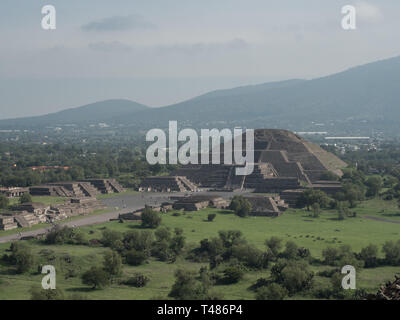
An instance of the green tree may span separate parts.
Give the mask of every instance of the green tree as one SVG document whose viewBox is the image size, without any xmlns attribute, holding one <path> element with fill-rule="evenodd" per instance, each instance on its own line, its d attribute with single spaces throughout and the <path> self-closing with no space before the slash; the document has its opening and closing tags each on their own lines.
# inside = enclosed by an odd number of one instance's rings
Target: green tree
<svg viewBox="0 0 400 320">
<path fill-rule="evenodd" d="M 338 249 L 334 247 L 328 247 L 324 249 L 323 248 L 322 255 L 324 259 L 324 263 L 327 265 L 335 265 L 336 261 L 338 261 L 340 257 L 340 253 Z"/>
<path fill-rule="evenodd" d="M 233 266 L 231 266 L 224 269 L 223 274 L 224 274 L 223 281 L 226 284 L 231 284 L 239 282 L 243 277 L 244 276 L 244 272 L 239 267 Z"/>
<path fill-rule="evenodd" d="M 383 244 L 382 251 L 383 251 L 385 255 L 385 259 L 387 264 L 395 266 L 399 266 L 400 264 L 400 239 L 396 242 L 392 241 L 388 241 Z"/>
<path fill-rule="evenodd" d="M 367 196 L 369 196 L 373 197 L 378 196 L 383 186 L 383 179 L 379 176 L 374 176 L 368 178 L 365 183 L 368 188 L 367 192 Z"/>
<path fill-rule="evenodd" d="M 103 267 L 106 272 L 110 275 L 115 276 L 120 275 L 122 271 L 122 260 L 121 256 L 115 251 L 111 250 L 105 253 L 104 258 Z"/>
<path fill-rule="evenodd" d="M 149 278 L 144 275 L 140 273 L 136 273 L 130 278 L 126 281 L 125 280 L 125 284 L 139 288 L 146 286 L 146 285 L 150 280 Z"/>
<path fill-rule="evenodd" d="M 299 249 L 296 243 L 292 241 L 287 241 L 285 245 L 285 251 L 283 252 L 283 256 L 287 259 L 296 259 L 298 256 L 298 249 Z"/>
<path fill-rule="evenodd" d="M 287 289 L 280 285 L 276 283 L 271 283 L 266 286 L 263 286 L 257 290 L 256 297 L 257 300 L 282 300 L 286 297 L 287 297 L 288 293 Z"/>
<path fill-rule="evenodd" d="M 249 215 L 251 211 L 251 205 L 249 201 L 242 196 L 234 196 L 234 198 L 232 200 L 229 208 L 234 211 L 235 214 L 241 217 L 245 217 Z"/>
<path fill-rule="evenodd" d="M 33 267 L 34 263 L 34 257 L 31 251 L 30 247 L 26 246 L 25 244 L 19 243 L 13 243 L 11 247 L 12 252 L 10 257 L 10 261 L 16 266 L 16 272 L 19 273 L 24 273 L 28 271 Z"/>
<path fill-rule="evenodd" d="M 310 271 L 308 265 L 302 261 L 293 260 L 289 261 L 279 261 L 272 267 L 271 272 L 271 276 L 273 280 L 287 289 L 290 294 L 294 294 L 303 291 L 311 289 L 313 282 L 314 273 Z"/>
<path fill-rule="evenodd" d="M 32 202 L 33 200 L 32 201 L 32 197 L 29 193 L 25 193 L 20 197 L 19 201 L 21 204 L 28 203 Z"/>
<path fill-rule="evenodd" d="M 161 224 L 161 217 L 159 213 L 155 211 L 148 207 L 146 207 L 143 211 L 141 216 L 142 224 L 143 227 L 147 227 L 155 229 L 156 228 Z"/>
<path fill-rule="evenodd" d="M 241 245 L 236 245 L 232 247 L 232 256 L 247 266 L 251 268 L 261 269 L 267 267 L 269 262 L 269 255 L 263 252 L 256 247 L 252 245 L 246 244 L 239 244 Z"/>
<path fill-rule="evenodd" d="M 182 269 L 178 269 L 175 274 L 175 282 L 172 287 L 169 296 L 179 300 L 201 300 L 206 298 L 207 293 L 207 289 L 201 281 L 196 280 L 196 273 Z"/>
<path fill-rule="evenodd" d="M 362 249 L 359 255 L 359 259 L 364 261 L 364 266 L 367 268 L 372 268 L 378 266 L 378 247 L 375 245 L 371 244 L 366 247 Z"/>
<path fill-rule="evenodd" d="M 123 240 L 123 244 L 126 250 L 136 249 L 134 250 L 139 251 L 140 251 L 146 254 L 148 258 L 151 254 L 151 250 L 153 242 L 153 232 L 146 230 L 142 231 L 136 230 L 125 232 Z"/>
<path fill-rule="evenodd" d="M 174 233 L 175 231 L 175 233 L 174 237 L 170 240 L 170 248 L 175 255 L 179 255 L 183 249 L 185 245 L 185 238 L 183 235 L 183 230 L 180 228 L 175 228 Z"/>
<path fill-rule="evenodd" d="M 307 189 L 300 195 L 296 202 L 296 206 L 302 208 L 306 207 L 308 211 L 310 211 L 310 207 L 315 203 L 319 204 L 321 208 L 324 208 L 328 206 L 329 202 L 329 198 L 326 194 L 326 193 L 320 190 L 314 189 Z"/>
<path fill-rule="evenodd" d="M 282 247 L 282 239 L 274 236 L 266 240 L 265 244 L 272 254 L 272 255 L 275 259 L 278 255 Z"/>
<path fill-rule="evenodd" d="M 117 231 L 106 229 L 102 231 L 102 237 L 100 241 L 106 247 L 114 248 L 118 248 L 120 245 L 123 237 L 122 233 Z"/>
<path fill-rule="evenodd" d="M 318 218 L 320 215 L 321 211 L 319 203 L 314 203 L 312 206 L 313 216 L 314 218 Z"/>
<path fill-rule="evenodd" d="M 9 205 L 9 200 L 5 195 L 1 194 L 0 194 L 0 209 L 4 209 L 8 207 Z"/>
<path fill-rule="evenodd" d="M 93 266 L 93 267 L 84 273 L 81 278 L 83 284 L 88 285 L 92 287 L 92 289 L 101 288 L 102 288 L 108 285 L 110 280 L 109 275 L 106 271 L 99 267 Z"/>
<path fill-rule="evenodd" d="M 147 259 L 147 255 L 142 251 L 138 251 L 134 249 L 131 249 L 126 255 L 126 259 L 127 263 L 131 265 L 136 266 L 143 264 Z"/>
</svg>

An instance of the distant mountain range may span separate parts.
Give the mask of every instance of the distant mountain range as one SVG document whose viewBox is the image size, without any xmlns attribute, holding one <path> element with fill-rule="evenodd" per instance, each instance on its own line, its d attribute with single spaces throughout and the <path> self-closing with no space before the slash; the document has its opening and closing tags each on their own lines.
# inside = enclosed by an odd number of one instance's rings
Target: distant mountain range
<svg viewBox="0 0 400 320">
<path fill-rule="evenodd" d="M 399 122 L 400 116 L 400 56 L 352 68 L 343 72 L 311 80 L 292 80 L 214 91 L 177 104 L 158 108 L 150 108 L 132 101 L 122 100 L 109 100 L 42 116 L 4 120 L 0 120 L 0 128 L 31 128 L 37 126 L 46 126 L 71 123 L 78 124 L 93 124 L 104 122 L 110 125 L 124 125 L 139 129 L 168 126 L 168 120 L 178 120 L 182 126 L 190 126 L 198 128 L 242 126 L 256 128 L 280 128 L 292 130 L 329 131 L 362 133 L 366 130 L 371 132 L 386 131 L 400 134 Z"/>
</svg>

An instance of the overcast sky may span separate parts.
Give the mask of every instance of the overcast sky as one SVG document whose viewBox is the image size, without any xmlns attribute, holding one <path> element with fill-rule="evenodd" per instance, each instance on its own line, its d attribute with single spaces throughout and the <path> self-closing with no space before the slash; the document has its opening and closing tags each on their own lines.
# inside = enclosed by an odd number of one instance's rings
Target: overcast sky
<svg viewBox="0 0 400 320">
<path fill-rule="evenodd" d="M 0 118 L 5 118 L 43 114 L 96 101 L 113 98 L 125 98 L 155 107 L 171 104 L 211 90 L 293 78 L 313 78 L 338 72 L 356 65 L 400 55 L 400 0 L 328 0 L 141 0 L 46 0 L 0 0 Z M 357 7 L 357 30 L 346 31 L 341 28 L 341 8 L 348 3 Z M 41 28 L 41 7 L 48 4 L 54 5 L 57 11 L 57 30 L 46 31 Z"/>
</svg>

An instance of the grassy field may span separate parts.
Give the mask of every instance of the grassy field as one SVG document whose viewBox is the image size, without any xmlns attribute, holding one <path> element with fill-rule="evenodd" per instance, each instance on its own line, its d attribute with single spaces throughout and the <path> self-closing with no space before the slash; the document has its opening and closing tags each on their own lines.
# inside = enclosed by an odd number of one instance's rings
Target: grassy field
<svg viewBox="0 0 400 320">
<path fill-rule="evenodd" d="M 163 214 L 162 225 L 172 228 L 179 227 L 183 229 L 187 245 L 197 245 L 201 239 L 217 236 L 219 230 L 241 230 L 248 242 L 254 244 L 260 248 L 264 248 L 264 240 L 272 236 L 277 236 L 286 241 L 293 240 L 300 246 L 309 248 L 313 256 L 320 257 L 322 250 L 328 246 L 338 246 L 348 243 L 356 253 L 363 247 L 371 243 L 381 246 L 386 240 L 398 240 L 400 236 L 400 225 L 392 223 L 365 219 L 360 214 L 355 218 L 347 218 L 342 221 L 337 220 L 335 213 L 327 211 L 322 213 L 319 218 L 311 218 L 308 212 L 301 210 L 289 210 L 278 218 L 256 217 L 240 218 L 227 211 L 212 209 L 208 209 L 197 212 L 187 213 L 175 217 L 172 213 Z M 40 258 L 42 249 L 52 249 L 57 255 L 56 267 L 58 271 L 57 284 L 68 295 L 76 293 L 82 294 L 91 299 L 137 299 L 166 298 L 174 280 L 174 273 L 177 268 L 183 267 L 197 271 L 202 264 L 189 262 L 182 259 L 173 264 L 169 264 L 151 259 L 148 264 L 137 267 L 124 265 L 124 278 L 136 272 L 141 272 L 148 276 L 151 280 L 145 288 L 135 288 L 114 284 L 104 290 L 91 290 L 81 283 L 79 275 L 93 265 L 100 263 L 106 248 L 96 247 L 63 245 L 59 246 L 46 246 L 36 241 L 29 241 L 36 255 Z M 29 288 L 33 285 L 40 285 L 42 276 L 38 274 L 11 275 L 6 266 L 0 266 L 0 299 L 29 299 Z M 239 283 L 227 286 L 221 285 L 215 286 L 215 291 L 223 293 L 225 299 L 254 299 L 254 292 L 248 289 L 259 277 L 268 277 L 269 270 L 248 272 Z M 373 292 L 384 282 L 393 278 L 396 273 L 400 273 L 400 267 L 381 267 L 372 269 L 362 269 L 357 274 L 357 286 Z M 104 228 L 125 232 L 140 227 L 138 222 L 127 223 L 109 222 L 108 223 L 79 228 L 91 238 L 99 239 Z M 78 270 L 75 277 L 65 279 L 66 264 L 62 262 L 62 257 L 68 254 L 74 258 L 74 269 Z M 362 206 L 355 210 L 364 214 L 382 216 L 383 213 L 376 212 L 370 207 L 366 208 Z M 329 279 L 316 276 L 315 282 L 319 287 L 328 285 Z M 313 272 L 329 269 L 329 267 L 312 265 Z M 10 244 L 0 244 L 0 256 L 4 254 Z M 216 219 L 212 222 L 206 221 L 210 212 L 217 213 Z M 395 207 L 386 209 L 395 212 Z M 374 204 L 379 207 L 379 200 Z"/>
<path fill-rule="evenodd" d="M 46 205 L 58 204 L 63 203 L 65 202 L 66 198 L 62 197 L 48 196 L 33 196 L 32 198 L 32 202 L 38 202 L 43 203 Z M 19 202 L 19 198 L 11 198 L 10 200 L 10 204 L 11 206 L 16 204 Z"/>
</svg>

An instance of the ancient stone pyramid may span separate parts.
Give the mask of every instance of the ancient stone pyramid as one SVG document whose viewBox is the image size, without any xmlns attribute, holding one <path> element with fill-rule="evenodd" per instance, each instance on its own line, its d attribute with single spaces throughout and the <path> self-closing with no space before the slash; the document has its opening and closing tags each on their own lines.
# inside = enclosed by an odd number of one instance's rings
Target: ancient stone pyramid
<svg viewBox="0 0 400 320">
<path fill-rule="evenodd" d="M 324 150 L 318 146 L 287 130 L 269 129 L 257 129 L 254 133 L 254 170 L 252 174 L 247 176 L 235 176 L 235 169 L 236 165 L 211 164 L 207 165 L 189 165 L 181 166 L 173 175 L 185 176 L 195 183 L 203 187 L 235 189 L 240 188 L 253 188 L 260 192 L 279 192 L 286 189 L 296 189 L 308 184 L 311 184 L 319 180 L 324 173 L 330 171 L 340 176 L 342 175 L 341 169 L 347 164 L 334 155 Z M 223 159 L 223 145 L 221 145 L 221 159 Z M 245 135 L 243 135 L 243 147 L 245 144 Z"/>
</svg>

